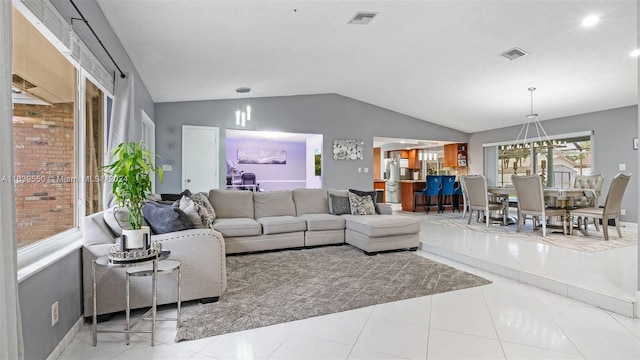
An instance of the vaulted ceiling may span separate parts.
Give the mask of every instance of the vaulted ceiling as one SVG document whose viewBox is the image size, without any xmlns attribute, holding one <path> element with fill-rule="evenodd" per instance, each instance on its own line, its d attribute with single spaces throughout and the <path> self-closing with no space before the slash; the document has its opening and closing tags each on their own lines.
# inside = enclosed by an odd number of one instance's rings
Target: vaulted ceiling
<svg viewBox="0 0 640 360">
<path fill-rule="evenodd" d="M 513 1 L 509 0 L 447 1 L 305 1 L 129 0 L 125 1 L 97 0 L 107 19 L 126 49 L 155 102 L 164 102 L 236 98 L 235 89 L 242 86 L 252 87 L 251 97 L 263 97 L 326 93 L 335 93 L 466 132 L 474 132 L 523 123 L 530 110 L 529 87 L 535 87 L 534 108 L 542 120 L 637 104 L 637 58 L 629 55 L 638 45 L 636 0 L 582 1 Z M 377 13 L 368 25 L 355 25 L 348 22 L 360 11 Z M 499 55 L 516 46 L 529 54 L 514 61 Z M 598 15 L 601 21 L 592 27 L 583 26 L 581 22 L 587 15 Z"/>
</svg>

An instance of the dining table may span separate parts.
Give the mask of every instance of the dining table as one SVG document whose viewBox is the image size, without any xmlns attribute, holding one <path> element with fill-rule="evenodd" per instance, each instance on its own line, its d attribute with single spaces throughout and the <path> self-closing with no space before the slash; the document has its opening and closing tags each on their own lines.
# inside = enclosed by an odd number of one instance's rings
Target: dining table
<svg viewBox="0 0 640 360">
<path fill-rule="evenodd" d="M 565 188 L 545 187 L 543 190 L 544 195 L 548 200 L 548 206 L 569 209 L 573 208 L 573 198 L 585 196 L 585 190 L 594 193 L 599 196 L 599 192 L 592 189 L 574 188 Z M 508 215 L 509 201 L 510 197 L 516 198 L 515 187 L 511 186 L 502 187 L 496 186 L 489 186 L 487 190 L 489 194 L 499 199 L 503 206 L 503 225 L 509 224 L 508 219 Z"/>
</svg>

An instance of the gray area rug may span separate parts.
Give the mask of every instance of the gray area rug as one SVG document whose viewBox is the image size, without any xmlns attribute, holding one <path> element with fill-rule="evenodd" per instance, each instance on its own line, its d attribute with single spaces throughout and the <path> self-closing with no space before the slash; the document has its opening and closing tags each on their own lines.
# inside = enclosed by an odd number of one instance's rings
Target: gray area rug
<svg viewBox="0 0 640 360">
<path fill-rule="evenodd" d="M 182 322 L 177 332 L 176 341 L 191 340 L 334 313 L 388 302 L 423 296 L 492 283 L 485 279 L 419 256 L 408 251 L 383 253 L 375 256 L 367 256 L 361 251 L 349 245 L 293 250 L 234 256 L 227 256 L 228 288 L 218 302 L 207 304 L 194 303 L 183 307 Z"/>
</svg>

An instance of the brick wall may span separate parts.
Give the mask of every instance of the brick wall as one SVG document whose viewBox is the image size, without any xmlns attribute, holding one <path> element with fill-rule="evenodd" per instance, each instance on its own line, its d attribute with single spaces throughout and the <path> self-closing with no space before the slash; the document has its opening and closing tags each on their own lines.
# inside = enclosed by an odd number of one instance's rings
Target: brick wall
<svg viewBox="0 0 640 360">
<path fill-rule="evenodd" d="M 79 181 L 75 173 L 75 123 L 73 102 L 49 106 L 14 104 L 13 130 L 14 144 L 14 181 L 16 189 L 16 210 L 18 246 L 21 247 L 55 234 L 75 227 L 75 182 Z"/>
</svg>

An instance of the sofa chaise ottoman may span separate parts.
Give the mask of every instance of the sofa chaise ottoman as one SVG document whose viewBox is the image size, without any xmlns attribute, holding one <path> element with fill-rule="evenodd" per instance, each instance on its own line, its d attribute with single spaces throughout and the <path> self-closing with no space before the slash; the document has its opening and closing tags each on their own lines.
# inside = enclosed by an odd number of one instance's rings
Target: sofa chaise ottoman
<svg viewBox="0 0 640 360">
<path fill-rule="evenodd" d="M 225 240 L 226 254 L 261 251 L 279 249 L 308 247 L 322 245 L 350 243 L 369 254 L 382 251 L 403 249 L 416 250 L 419 244 L 420 222 L 418 218 L 392 214 L 391 209 L 385 204 L 376 204 L 378 215 L 354 215 L 337 211 L 329 205 L 338 198 L 348 198 L 349 190 L 303 189 L 260 192 L 214 189 L 209 192 L 209 200 L 216 214 L 213 228 L 221 233 Z"/>
</svg>

